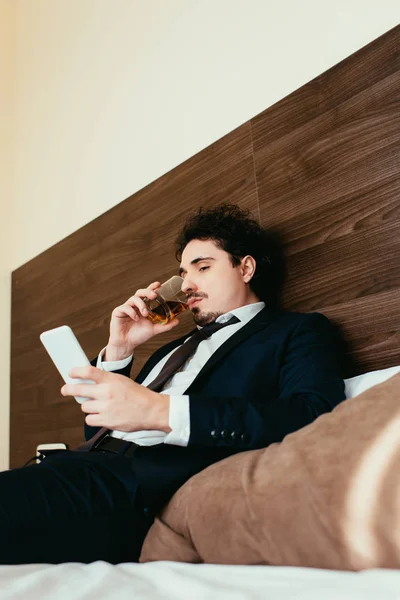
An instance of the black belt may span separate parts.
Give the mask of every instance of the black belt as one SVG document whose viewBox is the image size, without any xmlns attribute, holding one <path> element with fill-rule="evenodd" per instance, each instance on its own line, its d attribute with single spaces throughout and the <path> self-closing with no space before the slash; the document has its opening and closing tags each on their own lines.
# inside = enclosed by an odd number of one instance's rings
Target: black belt
<svg viewBox="0 0 400 600">
<path fill-rule="evenodd" d="M 108 452 L 116 454 L 123 456 L 132 457 L 134 454 L 138 446 L 138 444 L 124 440 L 112 437 L 107 433 L 90 451 L 95 451 Z"/>
</svg>

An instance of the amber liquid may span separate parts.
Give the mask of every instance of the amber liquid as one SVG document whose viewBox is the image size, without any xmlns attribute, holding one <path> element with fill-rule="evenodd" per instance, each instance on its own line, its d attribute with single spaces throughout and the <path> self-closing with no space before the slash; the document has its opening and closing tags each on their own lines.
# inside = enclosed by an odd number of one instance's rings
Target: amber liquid
<svg viewBox="0 0 400 600">
<path fill-rule="evenodd" d="M 155 324 L 166 324 L 181 313 L 188 309 L 188 304 L 180 301 L 164 300 L 159 297 L 154 300 L 147 300 L 146 304 L 149 310 L 148 319 Z"/>
</svg>

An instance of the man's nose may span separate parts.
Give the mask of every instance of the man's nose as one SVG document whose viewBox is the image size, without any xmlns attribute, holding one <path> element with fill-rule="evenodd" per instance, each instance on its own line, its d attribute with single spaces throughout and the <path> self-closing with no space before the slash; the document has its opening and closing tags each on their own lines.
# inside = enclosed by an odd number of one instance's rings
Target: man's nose
<svg viewBox="0 0 400 600">
<path fill-rule="evenodd" d="M 197 287 L 194 282 L 189 279 L 190 278 L 185 278 L 185 279 L 182 284 L 181 289 L 181 291 L 187 295 L 187 294 L 192 293 L 196 291 Z"/>
</svg>

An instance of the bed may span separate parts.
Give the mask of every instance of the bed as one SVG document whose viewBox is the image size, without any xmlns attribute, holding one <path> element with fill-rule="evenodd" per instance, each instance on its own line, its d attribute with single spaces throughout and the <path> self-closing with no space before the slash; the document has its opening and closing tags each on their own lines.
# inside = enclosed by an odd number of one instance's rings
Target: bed
<svg viewBox="0 0 400 600">
<path fill-rule="evenodd" d="M 118 600 L 133 598 L 144 600 L 200 600 L 214 598 L 221 600 L 304 600 L 338 600 L 398 600 L 400 587 L 400 571 L 370 570 L 356 573 L 287 567 L 194 565 L 169 562 L 162 562 L 140 565 L 127 563 L 115 566 L 100 561 L 87 565 L 69 563 L 55 566 L 43 565 L 30 565 L 14 567 L 0 567 L 0 587 L 2 600 L 24 600 L 28 597 L 32 598 L 66 600 L 70 598 L 77 600 Z"/>
<path fill-rule="evenodd" d="M 112 309 L 147 281 L 149 260 L 160 282 L 176 273 L 173 258 L 166 251 L 187 215 L 200 205 L 209 206 L 228 200 L 248 209 L 266 226 L 279 231 L 286 257 L 286 278 L 283 289 L 284 308 L 308 312 L 317 310 L 328 316 L 342 331 L 347 343 L 344 377 L 400 365 L 399 306 L 400 294 L 398 262 L 400 237 L 399 226 L 400 159 L 399 60 L 400 27 L 397 27 L 174 169 L 12 273 L 11 388 L 11 467 L 19 467 L 30 458 L 39 443 L 64 442 L 73 446 L 82 441 L 82 418 L 76 404 L 60 395 L 61 382 L 39 341 L 40 332 L 66 323 L 72 327 L 87 354 L 94 357 L 103 346 Z M 400 598 L 400 570 L 371 570 L 355 573 L 295 567 L 195 565 L 164 562 L 112 566 L 105 563 L 0 567 L 1 598 L 127 598 L 228 598 L 383 598 Z M 173 332 L 167 340 L 152 340 L 138 351 L 135 368 L 140 369 L 149 353 L 181 332 Z M 181 331 L 189 329 L 189 321 L 182 319 Z M 150 204 L 158 209 L 153 212 L 145 210 Z"/>
</svg>

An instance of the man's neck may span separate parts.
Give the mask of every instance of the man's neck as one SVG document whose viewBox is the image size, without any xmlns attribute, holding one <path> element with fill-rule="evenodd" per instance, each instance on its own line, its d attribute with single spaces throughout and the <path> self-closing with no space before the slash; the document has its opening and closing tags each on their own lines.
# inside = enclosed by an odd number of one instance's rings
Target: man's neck
<svg viewBox="0 0 400 600">
<path fill-rule="evenodd" d="M 227 311 L 226 309 L 225 314 L 233 310 L 247 306 L 261 302 L 261 300 L 254 295 L 252 295 L 252 296 L 245 299 L 242 303 L 238 303 L 237 305 L 231 306 Z"/>
</svg>

